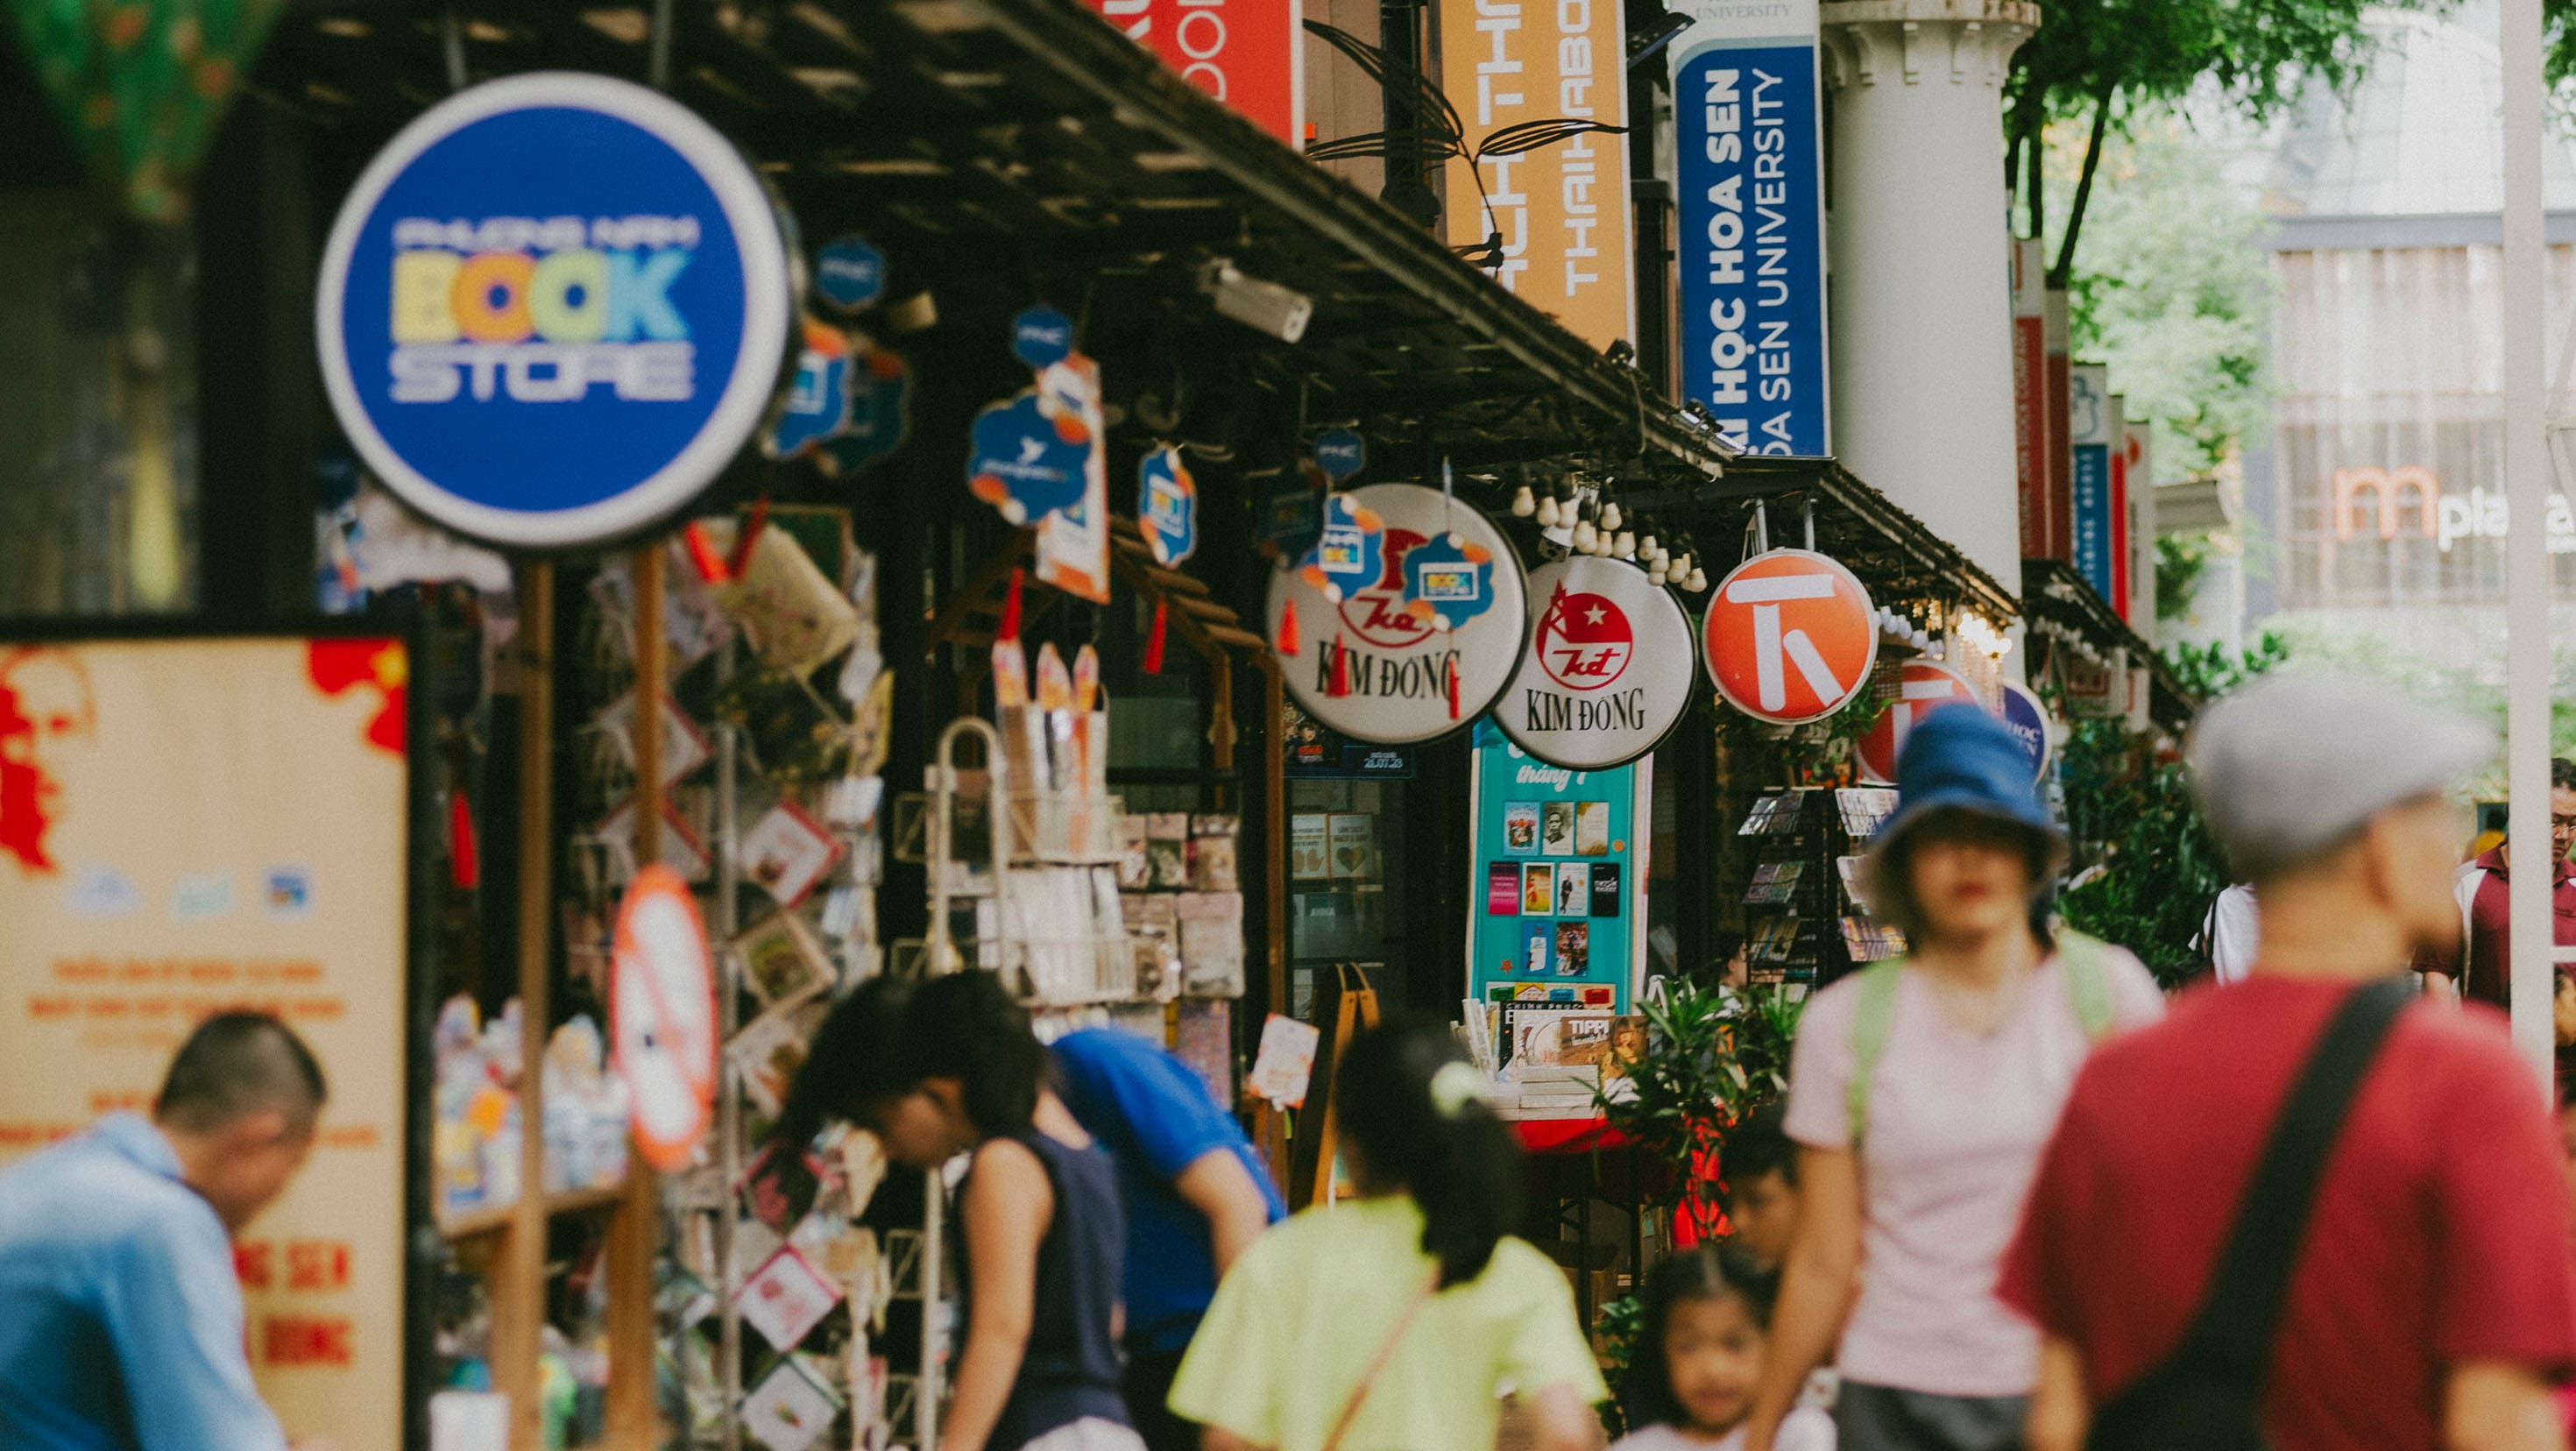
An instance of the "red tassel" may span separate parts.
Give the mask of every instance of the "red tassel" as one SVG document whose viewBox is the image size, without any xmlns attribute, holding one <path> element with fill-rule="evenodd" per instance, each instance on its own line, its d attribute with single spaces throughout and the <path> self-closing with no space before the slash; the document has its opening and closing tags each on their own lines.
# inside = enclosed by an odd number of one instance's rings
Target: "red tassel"
<svg viewBox="0 0 2576 1451">
<path fill-rule="evenodd" d="M 765 492 L 755 500 L 729 563 L 729 575 L 738 579 L 747 567 L 758 539 L 767 522 L 770 510 L 770 497 Z"/>
<path fill-rule="evenodd" d="M 1018 639 L 1020 633 L 1022 618 L 1023 571 L 1015 567 L 1011 572 L 996 638 L 1005 641 Z"/>
<path fill-rule="evenodd" d="M 1147 675 L 1159 675 L 1163 668 L 1166 639 L 1166 603 L 1157 601 L 1154 607 L 1151 624 L 1144 648 L 1141 667 Z"/>
<path fill-rule="evenodd" d="M 1346 697 L 1350 693 L 1348 655 L 1342 636 L 1337 634 L 1333 643 L 1328 695 L 1334 698 Z"/>
<path fill-rule="evenodd" d="M 1453 721 L 1460 719 L 1460 679 L 1454 658 L 1447 667 L 1445 680 L 1449 717 Z"/>
<path fill-rule="evenodd" d="M 454 886 L 471 891 L 479 886 L 479 861 L 470 806 L 464 791 L 452 789 L 449 795 L 449 824 L 451 870 Z"/>
<path fill-rule="evenodd" d="M 1284 604 L 1282 617 L 1277 631 L 1276 652 L 1281 656 L 1293 658 L 1302 652 L 1302 643 L 1296 608 L 1292 598 Z"/>
<path fill-rule="evenodd" d="M 684 526 L 682 533 L 690 562 L 702 581 L 711 584 L 723 584 L 734 578 L 724 556 L 716 549 L 703 521 L 692 521 Z"/>
</svg>

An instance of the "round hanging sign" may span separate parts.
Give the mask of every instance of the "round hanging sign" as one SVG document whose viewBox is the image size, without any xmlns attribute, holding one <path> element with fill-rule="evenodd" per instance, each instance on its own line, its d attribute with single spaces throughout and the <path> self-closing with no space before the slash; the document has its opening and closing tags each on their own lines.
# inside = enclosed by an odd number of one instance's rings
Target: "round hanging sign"
<svg viewBox="0 0 2576 1451">
<path fill-rule="evenodd" d="M 630 1091 L 633 1137 L 644 1159 L 657 1170 L 674 1171 L 687 1167 L 708 1127 L 717 1086 L 718 1029 L 712 964 L 702 918 L 685 881 L 667 865 L 655 864 L 641 869 L 623 896 L 614 931 L 610 1006 L 615 1064 Z"/>
<path fill-rule="evenodd" d="M 1701 629 L 1704 660 L 1722 697 L 1756 720 L 1796 725 L 1834 714 L 1855 698 L 1870 680 L 1879 641 L 1875 607 L 1860 580 L 1842 563 L 1813 551 L 1780 548 L 1748 559 L 1725 577 L 1715 590 Z"/>
<path fill-rule="evenodd" d="M 1935 709 L 1958 703 L 1982 705 L 1972 684 L 1950 666 L 1921 659 L 1905 662 L 1899 673 L 1898 694 L 1871 729 L 1855 742 L 1855 759 L 1864 777 L 1881 784 L 1893 784 L 1905 740 L 1914 724 Z"/>
<path fill-rule="evenodd" d="M 1517 554 L 1493 524 L 1474 507 L 1451 502 L 1441 491 L 1413 484 L 1378 484 L 1347 491 L 1347 508 L 1378 526 L 1366 550 L 1383 561 L 1368 584 L 1342 584 L 1335 599 L 1317 579 L 1338 583 L 1319 570 L 1291 568 L 1273 574 L 1266 617 L 1288 690 L 1302 710 L 1328 728 L 1356 741 L 1404 745 L 1432 740 L 1466 725 L 1497 702 L 1519 663 L 1527 626 L 1527 598 Z"/>
<path fill-rule="evenodd" d="M 1997 715 L 2030 757 L 2034 781 L 2045 776 L 2052 752 L 2048 712 L 2042 699 L 2026 686 L 2016 681 L 2004 680 L 2001 687 L 2001 698 Z"/>
<path fill-rule="evenodd" d="M 1579 770 L 1609 769 L 1636 760 L 1659 744 L 1688 708 L 1695 677 L 1691 622 L 1671 594 L 1631 564 L 1586 555 L 1576 555 L 1532 569 L 1526 578 L 1532 621 L 1526 654 L 1494 712 L 1496 722 L 1515 745 L 1547 764 Z"/>
<path fill-rule="evenodd" d="M 332 410 L 368 468 L 409 505 L 455 531 L 504 548 L 561 549 L 603 542 L 653 525 L 693 499 L 734 459 L 768 414 L 787 353 L 794 312 L 791 263 L 778 215 L 756 172 L 712 126 L 675 101 L 631 82 L 593 74 L 538 72 L 490 82 L 456 94 L 412 121 L 366 167 L 341 208 L 323 253 L 316 307 L 318 354 Z"/>
</svg>

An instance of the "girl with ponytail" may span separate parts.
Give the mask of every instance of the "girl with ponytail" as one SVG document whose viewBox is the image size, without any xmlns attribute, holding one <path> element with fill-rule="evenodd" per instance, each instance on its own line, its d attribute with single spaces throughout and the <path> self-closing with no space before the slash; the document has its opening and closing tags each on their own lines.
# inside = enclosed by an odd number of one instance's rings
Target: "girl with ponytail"
<svg viewBox="0 0 2576 1451">
<path fill-rule="evenodd" d="M 939 1451 L 1144 1451 L 1124 1409 L 1118 1352 L 1125 1228 L 1114 1166 L 1045 1085 L 1045 1056 L 1025 1013 L 993 973 L 977 969 L 920 979 L 870 978 L 837 1004 L 818 1031 L 781 1115 L 776 1137 L 797 1149 L 830 1118 L 848 1120 L 874 1133 L 894 1160 L 933 1172 L 960 1155 L 971 1156 L 956 1197 L 967 1310 Z"/>
<path fill-rule="evenodd" d="M 1513 1390 L 1533 1412 L 1540 1451 L 1582 1451 L 1597 1442 L 1592 1405 L 1608 1397 L 1560 1270 L 1536 1248 L 1507 1234 L 1518 1212 L 1518 1148 L 1510 1130 L 1481 1101 L 1481 1079 L 1441 1023 L 1392 1020 L 1353 1039 L 1342 1059 L 1335 1102 L 1348 1174 L 1360 1197 L 1339 1206 L 1306 1211 L 1252 1245 L 1222 1282 L 1175 1382 L 1170 1404 L 1178 1414 L 1206 1425 L 1208 1451 L 1489 1451 L 1496 1439 L 1499 1391 Z"/>
</svg>

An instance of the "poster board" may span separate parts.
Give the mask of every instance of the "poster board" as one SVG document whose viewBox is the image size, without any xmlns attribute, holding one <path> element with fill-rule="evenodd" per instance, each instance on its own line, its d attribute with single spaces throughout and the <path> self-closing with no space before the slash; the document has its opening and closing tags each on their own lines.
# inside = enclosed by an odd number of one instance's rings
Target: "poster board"
<svg viewBox="0 0 2576 1451">
<path fill-rule="evenodd" d="M 36 640 L 15 632 L 0 640 L 0 922 L 0 1018 L 0 1166 L 120 1108 L 148 1112 L 172 1053 L 199 1019 L 246 1005 L 278 1012 L 317 1053 L 330 1089 L 311 1160 L 286 1194 L 243 1233 L 236 1245 L 253 1373 L 289 1435 L 354 1448 L 421 1444 L 405 1373 L 426 1342 L 415 1330 L 405 1253 L 408 1209 L 426 1195 L 407 1084 L 415 990 L 410 937 L 415 803 L 408 759 L 411 649 L 386 635 Z"/>
<path fill-rule="evenodd" d="M 1584 771 L 1552 766 L 1527 755 L 1484 717 L 1475 724 L 1471 793 L 1473 879 L 1469 899 L 1467 993 L 1478 1002 L 1525 1001 L 1628 1012 L 1642 977 L 1651 759 L 1608 770 Z"/>
</svg>

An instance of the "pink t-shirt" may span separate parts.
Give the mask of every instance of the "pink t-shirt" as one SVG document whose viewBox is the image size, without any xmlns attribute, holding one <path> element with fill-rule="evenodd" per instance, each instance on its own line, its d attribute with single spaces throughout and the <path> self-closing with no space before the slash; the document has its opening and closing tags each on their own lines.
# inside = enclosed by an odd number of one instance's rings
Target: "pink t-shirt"
<svg viewBox="0 0 2576 1451">
<path fill-rule="evenodd" d="M 1843 1333 L 1838 1366 L 1845 1381 L 1954 1396 L 2003 1396 L 2027 1393 L 2036 1381 L 2037 1333 L 1996 1297 L 1999 1269 L 2043 1149 L 2091 1044 L 2074 1009 L 2063 969 L 2053 957 L 2029 982 L 2010 1018 L 1991 1035 L 1972 1031 L 1952 1018 L 1914 968 L 1902 973 L 1887 1036 L 1872 1074 L 1860 1161 L 1864 1250 L 1860 1292 Z M 1822 992 L 1806 1006 L 1794 1046 L 1784 1129 L 1796 1142 L 1826 1150 L 1852 1147 L 1848 1098 L 1859 982 L 1855 975 Z M 2114 950 L 2106 965 L 2117 1024 L 2125 1028 L 2160 1018 L 2164 1001 L 2150 974 L 2133 956 Z"/>
</svg>

